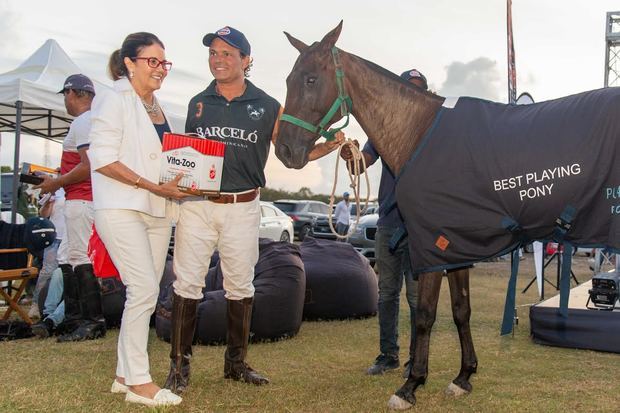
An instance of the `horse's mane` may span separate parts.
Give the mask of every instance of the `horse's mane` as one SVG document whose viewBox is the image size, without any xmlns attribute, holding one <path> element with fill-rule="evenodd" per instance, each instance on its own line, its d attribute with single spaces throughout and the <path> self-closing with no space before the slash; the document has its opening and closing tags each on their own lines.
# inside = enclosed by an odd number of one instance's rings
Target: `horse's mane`
<svg viewBox="0 0 620 413">
<path fill-rule="evenodd" d="M 342 51 L 345 53 L 361 61 L 371 70 L 382 76 L 388 77 L 390 79 L 397 82 L 402 86 L 406 87 L 406 88 L 415 90 L 419 92 L 432 93 L 402 78 L 398 75 L 392 72 L 373 62 L 358 56 L 352 53 Z"/>
</svg>

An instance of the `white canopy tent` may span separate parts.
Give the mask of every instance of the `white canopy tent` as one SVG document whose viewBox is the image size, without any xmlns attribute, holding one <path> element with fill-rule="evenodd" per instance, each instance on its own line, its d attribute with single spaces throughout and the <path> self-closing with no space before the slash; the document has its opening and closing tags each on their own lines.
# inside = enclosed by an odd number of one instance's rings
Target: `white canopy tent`
<svg viewBox="0 0 620 413">
<path fill-rule="evenodd" d="M 13 223 L 16 216 L 20 139 L 22 133 L 60 142 L 67 134 L 72 118 L 65 110 L 63 95 L 58 94 L 66 78 L 70 75 L 82 72 L 55 40 L 49 39 L 27 59 L 15 69 L 0 75 L 0 132 L 15 132 L 15 146 L 13 170 L 14 174 L 13 183 L 12 216 Z M 184 130 L 184 117 L 165 112 L 173 129 L 178 130 Z M 96 91 L 108 86 L 92 78 Z M 162 106 L 167 106 L 162 101 Z"/>
</svg>

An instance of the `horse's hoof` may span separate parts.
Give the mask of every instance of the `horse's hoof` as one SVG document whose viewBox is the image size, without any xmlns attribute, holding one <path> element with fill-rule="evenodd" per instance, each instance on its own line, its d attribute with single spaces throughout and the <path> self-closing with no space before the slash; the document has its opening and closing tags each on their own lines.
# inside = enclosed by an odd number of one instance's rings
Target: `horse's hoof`
<svg viewBox="0 0 620 413">
<path fill-rule="evenodd" d="M 445 394 L 449 396 L 455 397 L 459 397 L 470 393 L 470 392 L 451 382 L 445 391 Z"/>
<path fill-rule="evenodd" d="M 414 405 L 394 394 L 390 398 L 388 402 L 388 408 L 395 410 L 405 410 L 410 408 Z"/>
</svg>

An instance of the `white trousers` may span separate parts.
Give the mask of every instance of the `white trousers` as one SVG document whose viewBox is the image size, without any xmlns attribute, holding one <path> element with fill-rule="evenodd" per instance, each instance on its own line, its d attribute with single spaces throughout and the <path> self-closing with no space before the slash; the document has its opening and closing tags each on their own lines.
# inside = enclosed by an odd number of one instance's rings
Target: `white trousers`
<svg viewBox="0 0 620 413">
<path fill-rule="evenodd" d="M 205 200 L 189 200 L 181 203 L 179 221 L 175 230 L 174 271 L 177 278 L 173 285 L 176 294 L 189 299 L 203 299 L 202 289 L 205 285 L 205 277 L 208 271 L 211 257 L 215 249 L 218 248 L 223 276 L 223 285 L 226 299 L 237 300 L 254 296 L 254 267 L 258 259 L 258 239 L 260 220 L 260 202 L 258 197 L 252 201 L 238 203 L 220 204 Z"/>
<path fill-rule="evenodd" d="M 59 264 L 69 264 L 73 267 L 84 264 L 89 264 L 91 263 L 87 253 L 88 242 L 92 232 L 92 226 L 94 218 L 94 211 L 92 201 L 78 200 L 65 200 L 64 212 L 66 229 L 66 234 L 62 241 L 60 249 L 67 252 L 58 256 L 58 260 Z"/>
<path fill-rule="evenodd" d="M 163 272 L 171 235 L 171 217 L 158 218 L 133 210 L 110 209 L 95 211 L 95 222 L 97 231 L 106 246 L 112 260 L 119 271 L 122 281 L 126 287 L 126 300 L 123 313 L 118 341 L 118 358 L 116 375 L 125 378 L 126 385 L 137 385 L 152 382 L 147 351 L 150 318 L 156 307 L 159 290 L 159 285 Z"/>
</svg>

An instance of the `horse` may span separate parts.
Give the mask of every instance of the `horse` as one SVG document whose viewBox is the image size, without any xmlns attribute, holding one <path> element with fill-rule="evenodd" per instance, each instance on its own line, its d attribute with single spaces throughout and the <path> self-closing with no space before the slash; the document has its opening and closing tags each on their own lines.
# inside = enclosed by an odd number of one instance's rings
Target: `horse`
<svg viewBox="0 0 620 413">
<path fill-rule="evenodd" d="M 320 135 L 332 140 L 334 132 L 347 125 L 349 114 L 354 116 L 385 163 L 398 179 L 395 197 L 409 233 L 411 268 L 420 273 L 413 365 L 407 380 L 387 402 L 390 408 L 405 409 L 415 404 L 415 390 L 425 383 L 428 373 L 429 338 L 436 314 L 442 271 L 447 271 L 453 315 L 461 344 L 461 372 L 448 386 L 447 394 L 459 396 L 471 392 L 470 378 L 478 366 L 470 326 L 469 273 L 467 265 L 512 251 L 515 258 L 515 248 L 533 240 L 553 240 L 564 243 L 565 263 L 570 263 L 570 254 L 575 245 L 608 248 L 620 252 L 620 88 L 604 88 L 530 105 L 507 105 L 474 98 L 445 98 L 419 88 L 375 64 L 334 46 L 342 29 L 342 22 L 319 42 L 307 45 L 285 32 L 289 41 L 300 53 L 287 80 L 286 112 L 281 117 L 279 135 L 274 146 L 276 155 L 286 167 L 301 169 L 308 162 L 308 154 Z M 560 283 L 560 315 L 567 316 L 568 295 L 570 290 L 570 265 L 563 265 Z M 519 259 L 514 259 L 509 294 L 513 301 Z M 509 311 L 515 307 L 508 298 L 502 334 L 512 322 Z M 347 123 L 330 131 L 329 127 L 346 116 Z"/>
<path fill-rule="evenodd" d="M 350 74 L 356 74 L 345 78 L 344 85 L 350 96 L 350 102 L 338 98 L 338 89 L 333 73 L 336 68 L 331 54 L 342 28 L 342 20 L 339 25 L 325 36 L 322 40 L 309 46 L 285 32 L 287 39 L 301 53 L 287 79 L 286 114 L 293 114 L 306 122 L 310 120 L 318 123 L 323 113 L 328 112 L 330 101 L 338 102 L 331 107 L 338 109 L 340 105 L 352 103 L 351 114 L 356 118 L 386 164 L 397 176 L 419 144 L 422 137 L 429 128 L 444 98 L 422 90 L 375 64 L 353 55 L 339 50 L 339 64 Z M 438 299 L 444 271 L 437 271 L 423 274 L 419 277 L 416 316 L 416 335 L 412 367 L 406 383 L 390 398 L 389 407 L 396 409 L 407 409 L 415 404 L 415 390 L 426 381 L 428 373 L 428 358 L 431 329 L 435 320 Z M 470 329 L 469 268 L 459 268 L 447 271 L 453 316 L 461 344 L 461 367 L 458 375 L 448 386 L 447 393 L 456 396 L 472 392 L 470 378 L 477 370 L 477 361 Z M 319 135 L 313 125 L 306 124 L 306 128 L 290 123 L 281 122 L 275 149 L 276 155 L 286 167 L 300 169 L 308 163 L 308 154 Z M 337 114 L 323 122 L 322 128 L 341 119 L 342 114 Z M 331 131 L 324 131 L 328 136 Z"/>
</svg>

